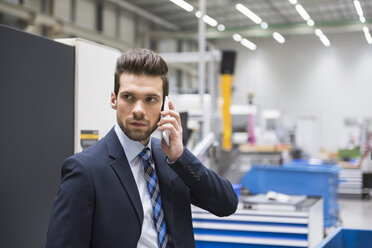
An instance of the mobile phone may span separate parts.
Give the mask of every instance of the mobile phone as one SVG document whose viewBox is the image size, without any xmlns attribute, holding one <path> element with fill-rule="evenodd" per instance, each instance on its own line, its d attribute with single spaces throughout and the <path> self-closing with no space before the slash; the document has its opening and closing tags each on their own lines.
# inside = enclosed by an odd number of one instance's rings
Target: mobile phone
<svg viewBox="0 0 372 248">
<path fill-rule="evenodd" d="M 169 142 L 169 130 L 164 130 L 166 131 L 162 131 L 162 136 L 164 140 L 168 147 L 169 147 L 170 143 Z M 164 106 L 164 110 L 169 110 L 169 103 L 168 96 L 165 96 Z M 166 115 L 168 116 L 164 116 L 166 117 L 170 117 L 170 115 Z"/>
</svg>

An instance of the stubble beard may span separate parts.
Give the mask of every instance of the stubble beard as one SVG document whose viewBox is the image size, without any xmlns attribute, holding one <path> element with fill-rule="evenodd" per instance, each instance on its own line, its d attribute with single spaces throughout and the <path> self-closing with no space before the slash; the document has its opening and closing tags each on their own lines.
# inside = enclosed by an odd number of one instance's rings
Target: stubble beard
<svg viewBox="0 0 372 248">
<path fill-rule="evenodd" d="M 132 118 L 125 120 L 125 126 L 122 121 L 118 120 L 118 123 L 120 127 L 127 137 L 131 139 L 132 140 L 141 142 L 147 140 L 154 131 L 155 131 L 157 127 L 157 123 L 154 123 L 151 127 L 150 125 L 150 121 L 148 120 L 140 120 L 135 118 Z M 132 122 L 133 121 L 140 121 L 145 122 L 147 126 L 150 126 L 146 129 L 137 129 L 130 127 L 130 122 Z"/>
</svg>

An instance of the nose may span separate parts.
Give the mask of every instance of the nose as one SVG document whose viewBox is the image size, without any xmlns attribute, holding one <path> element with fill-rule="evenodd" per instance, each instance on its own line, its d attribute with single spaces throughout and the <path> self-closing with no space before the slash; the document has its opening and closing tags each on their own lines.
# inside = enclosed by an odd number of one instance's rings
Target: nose
<svg viewBox="0 0 372 248">
<path fill-rule="evenodd" d="M 144 109 L 144 105 L 142 101 L 140 100 L 139 100 L 134 103 L 132 111 L 133 115 L 136 119 L 143 117 L 145 112 Z"/>
</svg>

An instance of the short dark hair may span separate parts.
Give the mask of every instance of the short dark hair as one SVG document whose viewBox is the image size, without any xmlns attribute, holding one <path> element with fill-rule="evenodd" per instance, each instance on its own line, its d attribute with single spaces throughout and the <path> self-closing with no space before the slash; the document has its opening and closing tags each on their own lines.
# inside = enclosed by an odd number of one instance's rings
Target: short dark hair
<svg viewBox="0 0 372 248">
<path fill-rule="evenodd" d="M 115 79 L 114 92 L 117 97 L 120 85 L 120 77 L 122 73 L 126 73 L 138 75 L 161 76 L 163 83 L 163 104 L 165 98 L 169 93 L 169 88 L 168 69 L 167 65 L 160 55 L 150 50 L 146 49 L 136 49 L 132 50 L 129 50 L 121 55 L 117 60 L 116 68 L 115 73 Z"/>
</svg>

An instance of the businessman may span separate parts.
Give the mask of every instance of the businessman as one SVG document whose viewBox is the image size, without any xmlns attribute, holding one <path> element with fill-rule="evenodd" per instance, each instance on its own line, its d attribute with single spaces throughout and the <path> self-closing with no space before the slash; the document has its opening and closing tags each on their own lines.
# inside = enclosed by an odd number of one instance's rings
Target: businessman
<svg viewBox="0 0 372 248">
<path fill-rule="evenodd" d="M 165 97 L 169 93 L 168 70 L 167 65 L 159 55 L 147 49 L 135 49 L 127 52 L 118 58 L 116 68 L 114 90 L 111 94 L 111 107 L 116 111 L 117 123 L 108 134 L 94 145 L 80 153 L 74 155 L 63 162 L 61 180 L 51 215 L 47 237 L 47 248 L 59 247 L 94 248 L 188 248 L 195 247 L 191 214 L 191 204 L 198 206 L 218 216 L 231 215 L 236 211 L 238 200 L 230 183 L 202 165 L 200 161 L 182 144 L 182 130 L 180 118 L 171 100 L 169 104 L 169 110 L 162 111 Z M 160 131 L 169 131 L 169 146 L 162 140 L 155 139 L 150 136 L 156 128 Z"/>
</svg>

